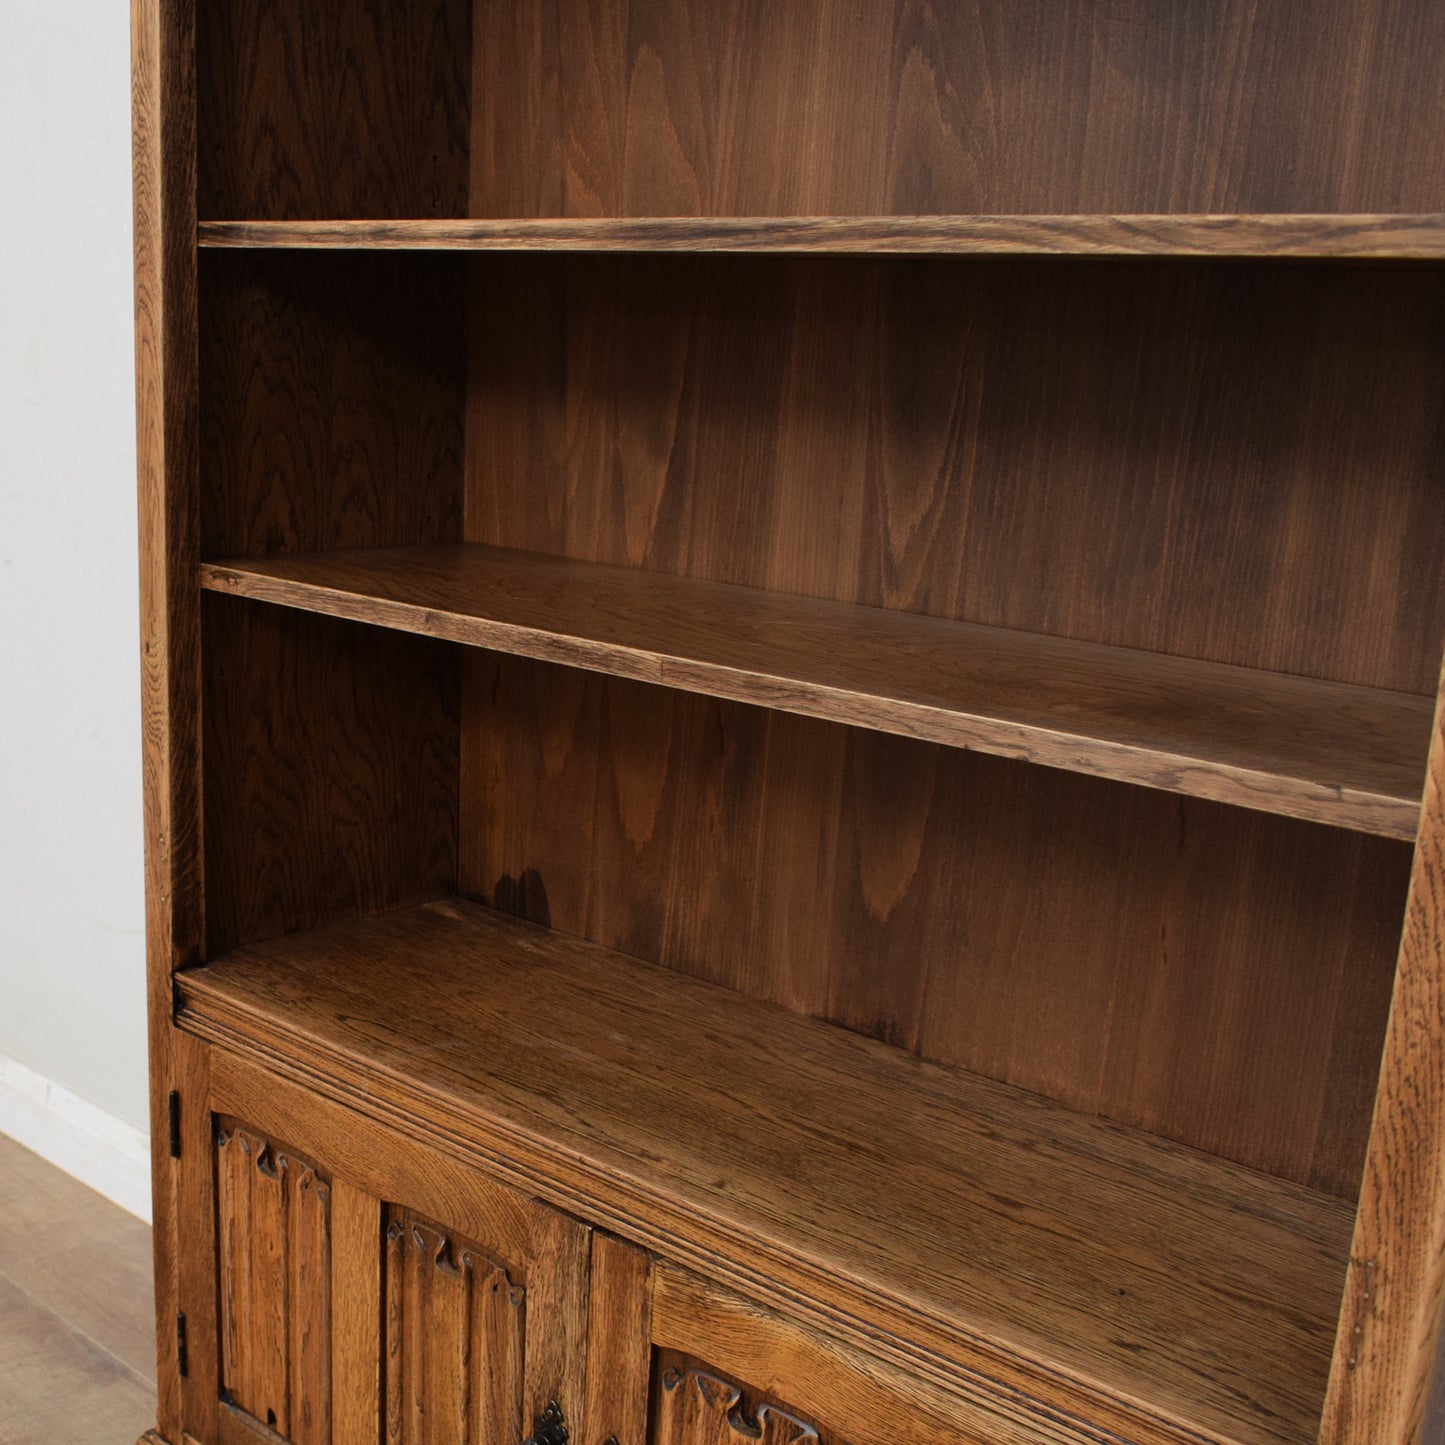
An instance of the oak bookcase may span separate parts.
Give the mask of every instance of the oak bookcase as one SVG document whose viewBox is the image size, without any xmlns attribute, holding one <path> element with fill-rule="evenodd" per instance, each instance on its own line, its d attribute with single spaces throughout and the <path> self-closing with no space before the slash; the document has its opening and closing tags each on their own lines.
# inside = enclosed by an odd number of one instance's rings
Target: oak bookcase
<svg viewBox="0 0 1445 1445">
<path fill-rule="evenodd" d="M 157 1438 L 173 1445 L 561 1445 L 1420 1445 L 1445 1439 L 1433 1378 L 1445 1287 L 1445 745 L 1434 717 L 1445 604 L 1445 6 L 1415 0 L 134 0 L 136 237 L 149 959 L 160 1381 Z"/>
</svg>

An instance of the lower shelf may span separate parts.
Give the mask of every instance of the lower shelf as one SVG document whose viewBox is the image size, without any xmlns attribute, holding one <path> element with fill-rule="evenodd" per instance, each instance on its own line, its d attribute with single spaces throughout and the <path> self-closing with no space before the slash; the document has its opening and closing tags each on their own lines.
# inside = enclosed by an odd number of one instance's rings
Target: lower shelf
<svg viewBox="0 0 1445 1445">
<path fill-rule="evenodd" d="M 950 1371 L 1077 1418 L 1137 1422 L 1140 1439 L 1302 1443 L 1316 1436 L 1350 1241 L 1352 1212 L 1342 1203 L 1066 1109 L 1003 1085 L 924 1063 L 889 1047 L 466 903 L 442 901 L 246 947 L 178 978 L 183 1027 L 468 1159 L 484 1161 L 548 1199 L 737 1288 L 945 1377 Z"/>
</svg>

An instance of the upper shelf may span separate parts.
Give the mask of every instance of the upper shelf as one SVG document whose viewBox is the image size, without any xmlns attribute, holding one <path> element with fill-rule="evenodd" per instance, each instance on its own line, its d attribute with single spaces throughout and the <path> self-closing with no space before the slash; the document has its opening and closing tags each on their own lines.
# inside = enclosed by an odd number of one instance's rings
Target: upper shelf
<svg viewBox="0 0 1445 1445">
<path fill-rule="evenodd" d="M 201 221 L 197 232 L 202 247 L 237 248 L 403 249 L 540 251 L 852 253 L 877 254 L 999 254 L 1004 255 L 1445 259 L 1445 214 L 1274 214 L 1053 215 L 703 218 Z"/>
<path fill-rule="evenodd" d="M 202 587 L 254 599 L 1247 807 L 1406 840 L 1415 836 L 1432 718 L 1430 698 L 629 569 L 461 544 L 216 562 L 201 567 Z"/>
</svg>

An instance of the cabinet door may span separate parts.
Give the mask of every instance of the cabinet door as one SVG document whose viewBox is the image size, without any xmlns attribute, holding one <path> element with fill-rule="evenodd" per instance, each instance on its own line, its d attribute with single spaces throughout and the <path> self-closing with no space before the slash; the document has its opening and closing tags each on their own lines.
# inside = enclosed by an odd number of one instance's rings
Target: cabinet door
<svg viewBox="0 0 1445 1445">
<path fill-rule="evenodd" d="M 1085 1445 L 1100 1438 L 1066 1421 L 1037 1414 L 1024 1402 L 1002 1402 L 978 1384 L 945 1385 L 857 1342 L 849 1342 L 784 1316 L 665 1261 L 646 1261 L 646 1289 L 630 1297 L 644 1300 L 642 1321 L 599 1308 L 599 1269 L 608 1240 L 594 1239 L 592 1348 L 603 1374 L 647 1381 L 644 1411 L 638 1412 L 635 1397 L 615 1401 L 595 1422 L 614 1433 L 617 1445 L 899 1445 Z M 588 1406 L 605 1391 L 589 1367 Z M 590 1428 L 584 1445 L 605 1445 L 609 1434 Z"/>
<path fill-rule="evenodd" d="M 191 1376 L 210 1381 L 207 1399 L 188 1391 L 188 1428 L 202 1445 L 286 1441 L 294 1445 L 517 1445 L 532 1434 L 543 1440 L 550 1425 L 580 1418 L 584 1390 L 590 1230 L 493 1176 L 213 1049 L 210 1104 L 215 1254 L 214 1340 L 190 1335 Z"/>
</svg>

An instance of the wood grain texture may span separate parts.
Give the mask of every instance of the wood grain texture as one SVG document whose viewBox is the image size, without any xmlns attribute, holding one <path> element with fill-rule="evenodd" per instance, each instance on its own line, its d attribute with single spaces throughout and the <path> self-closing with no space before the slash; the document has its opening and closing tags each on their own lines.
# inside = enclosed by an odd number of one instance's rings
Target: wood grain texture
<svg viewBox="0 0 1445 1445">
<path fill-rule="evenodd" d="M 946 1362 L 1148 1443 L 1196 1438 L 1248 1442 L 1312 1440 L 1320 1412 L 1344 1270 L 1351 1211 L 1332 1200 L 1046 1103 L 985 1079 L 940 1070 L 872 1042 L 463 904 L 433 904 L 249 948 L 182 980 L 185 1025 L 377 1117 L 400 1122 L 440 1147 L 531 1182 L 544 1196 L 636 1241 L 832 1323 L 830 1328 L 928 1374 Z M 577 1283 L 555 1291 L 586 1308 L 585 1247 Z M 556 1310 L 529 1306 L 529 1333 Z M 401 1015 L 387 1001 L 405 996 L 414 1004 Z M 529 1346 L 529 1409 L 537 1398 Z"/>
<path fill-rule="evenodd" d="M 199 690 L 200 604 L 192 581 L 199 554 L 197 380 L 191 363 L 197 342 L 194 12 L 187 0 L 131 0 L 132 120 L 138 512 L 146 951 L 154 1233 L 154 1287 L 160 1428 L 174 1439 L 182 1427 L 182 1404 L 175 1335 L 181 1245 L 176 1173 L 166 1152 L 168 1095 L 177 1082 L 173 1049 L 171 972 L 204 957 Z"/>
<path fill-rule="evenodd" d="M 455 877 L 458 746 L 456 657 L 443 644 L 218 598 L 206 611 L 205 736 L 206 740 L 208 919 L 212 949 L 318 924 L 329 917 L 409 903 L 448 892 Z"/>
<path fill-rule="evenodd" d="M 185 1314 L 188 1364 L 180 1384 L 183 1430 L 203 1441 L 215 1435 L 221 1380 L 220 1342 L 222 1313 L 219 1285 L 219 1210 L 214 1121 L 209 1105 L 211 1049 L 177 1030 L 169 1050 L 174 1066 L 173 1084 L 177 1091 L 179 1158 L 170 1157 L 169 1117 L 164 1135 L 152 1147 L 165 1150 L 167 1166 L 172 1173 L 177 1207 L 176 1297 L 173 1311 L 160 1325 L 169 1337 L 161 1362 L 162 1373 L 177 1355 L 177 1313 Z"/>
<path fill-rule="evenodd" d="M 386 1234 L 386 1390 L 385 1441 L 401 1445 L 498 1445 L 521 1439 L 525 1293 L 510 1279 L 506 1268 L 463 1239 L 404 1210 L 390 1210 Z"/>
<path fill-rule="evenodd" d="M 1086 0 L 1061 15 L 1055 6 L 979 0 L 943 5 L 908 0 L 859 6 L 846 0 L 803 0 L 786 6 L 689 0 L 557 0 L 523 24 L 508 5 L 478 4 L 474 43 L 486 62 L 475 88 L 471 207 L 478 216 L 657 216 L 1362 211 L 1432 209 L 1445 191 L 1445 111 L 1434 62 L 1445 47 L 1445 20 L 1437 6 L 1330 0 L 1302 9 L 1239 0 L 1159 6 L 1147 0 Z"/>
<path fill-rule="evenodd" d="M 470 0 L 391 0 L 381 7 L 358 0 L 323 0 L 298 8 L 245 0 L 199 7 L 196 54 L 199 124 L 199 200 L 201 215 L 281 218 L 462 215 L 466 214 Z"/>
<path fill-rule="evenodd" d="M 331 1300 L 332 1296 L 330 1183 L 313 1165 L 231 1120 L 222 1120 L 216 1138 L 216 1170 L 218 1183 L 221 1370 L 222 1387 L 230 1403 L 296 1445 L 327 1445 L 331 1438 Z"/>
<path fill-rule="evenodd" d="M 1325 1411 L 1324 1445 L 1351 1445 L 1368 1440 L 1400 1441 L 1402 1445 L 1434 1445 L 1426 1424 L 1445 1316 L 1445 712 L 1437 709 L 1429 772 L 1374 1119 L 1356 1223 L 1340 1329 Z"/>
<path fill-rule="evenodd" d="M 631 682 L 479 652 L 466 658 L 462 771 L 461 889 L 503 910 L 1065 1102 L 1353 1200 L 1364 1156 L 1410 865 L 1407 846 Z"/>
<path fill-rule="evenodd" d="M 200 247 L 222 249 L 348 249 L 669 252 L 733 252 L 1083 256 L 1242 257 L 1310 259 L 1439 259 L 1445 256 L 1445 215 L 1335 215 L 973 216 L 777 217 L 462 220 L 202 221 L 197 229 Z"/>
<path fill-rule="evenodd" d="M 828 258 L 495 256 L 474 260 L 465 540 L 491 545 L 1433 696 L 1445 630 L 1445 511 L 1437 502 L 1445 451 L 1445 273 L 1428 268 L 1073 263 Z"/>
<path fill-rule="evenodd" d="M 247 555 L 458 540 L 461 535 L 462 405 L 465 365 L 463 272 L 454 258 L 276 256 L 207 256 L 202 275 L 203 328 L 200 349 L 202 463 L 200 469 L 202 547 L 206 555 Z"/>
<path fill-rule="evenodd" d="M 1041 1409 L 1039 1402 L 985 1377 L 960 1376 L 943 1389 L 935 1382 L 884 1363 L 874 1355 L 762 1307 L 690 1273 L 661 1263 L 653 1273 L 652 1326 L 657 1360 L 704 1362 L 707 1369 L 728 1379 L 748 1381 L 756 1396 L 790 1402 L 826 1435 L 831 1431 L 861 1443 L 904 1439 L 914 1445 L 1097 1445 L 1119 1439 L 1107 1429 Z"/>
<path fill-rule="evenodd" d="M 324 1155 L 337 1172 L 371 1197 L 434 1219 L 441 1218 L 490 1257 L 504 1262 L 515 1284 L 526 1286 L 538 1223 L 545 1209 L 487 1173 L 459 1164 L 452 1156 L 424 1145 L 402 1129 L 388 1127 L 367 1116 L 343 1108 L 318 1093 L 229 1056 L 219 1057 L 211 1103 L 216 1110 L 253 1120 L 256 1127 L 295 1141 L 314 1156 Z"/>
<path fill-rule="evenodd" d="M 201 511 L 203 546 L 251 555 L 346 546 L 436 542 L 459 536 L 462 465 L 463 296 L 460 271 L 445 262 L 404 271 L 385 259 L 360 257 L 357 269 L 270 256 L 253 264 L 208 266 L 203 286 Z M 454 872 L 456 698 L 455 663 L 445 651 L 329 628 L 295 627 L 244 611 L 208 611 L 205 655 L 208 899 L 212 946 L 313 924 L 337 912 L 409 901 L 446 891 Z"/>
<path fill-rule="evenodd" d="M 649 1432 L 649 1382 L 652 1366 L 651 1301 L 652 1259 L 644 1252 L 608 1234 L 593 1233 L 589 1269 L 588 1339 L 585 1405 L 579 1438 L 585 1441 L 613 1442 L 617 1445 L 656 1445 Z"/>
<path fill-rule="evenodd" d="M 533 1254 L 529 1269 L 528 1316 L 524 1387 L 524 1415 L 529 1428 L 555 1402 L 568 1422 L 581 1420 L 587 1399 L 586 1366 L 589 1336 L 589 1279 L 591 1228 L 574 1217 L 552 1210 L 538 1209 L 533 1220 Z"/>
<path fill-rule="evenodd" d="M 742 1388 L 690 1362 L 664 1355 L 659 1361 L 654 1414 L 656 1420 L 655 1445 L 775 1445 L 842 1445 L 838 1441 L 825 1440 L 814 1426 L 769 1402 L 758 1403 L 746 1396 Z"/>
<path fill-rule="evenodd" d="M 1419 790 L 1434 709 L 1427 699 L 906 614 L 472 545 L 337 553 L 205 565 L 200 585 L 221 592 L 1013 758 L 1412 841 L 1419 823 Z"/>
<path fill-rule="evenodd" d="M 338 1174 L 333 1178 L 331 1190 L 331 1249 L 333 1264 L 331 1283 L 331 1333 L 332 1429 L 335 1442 L 354 1441 L 364 1445 L 381 1440 L 382 1412 L 381 1371 L 385 1355 L 381 1305 L 384 1295 L 382 1260 L 382 1214 L 380 1201 Z"/>
</svg>

